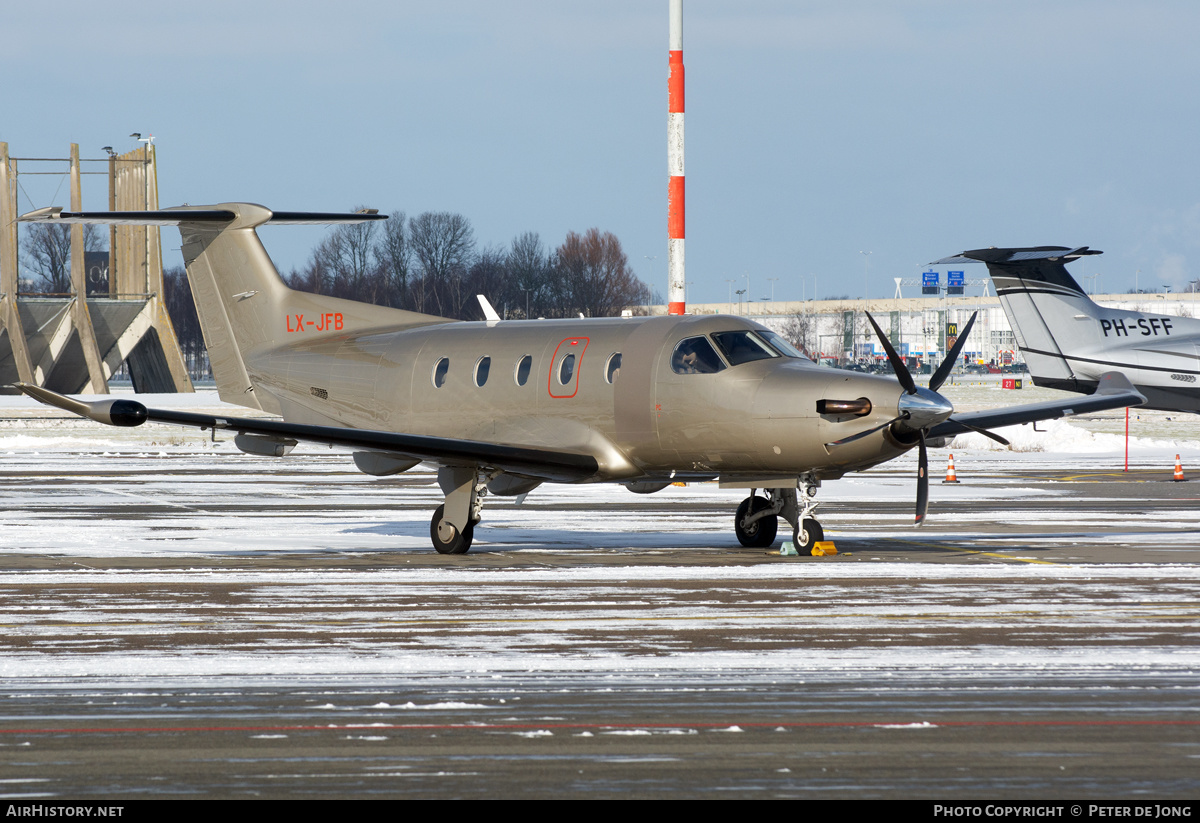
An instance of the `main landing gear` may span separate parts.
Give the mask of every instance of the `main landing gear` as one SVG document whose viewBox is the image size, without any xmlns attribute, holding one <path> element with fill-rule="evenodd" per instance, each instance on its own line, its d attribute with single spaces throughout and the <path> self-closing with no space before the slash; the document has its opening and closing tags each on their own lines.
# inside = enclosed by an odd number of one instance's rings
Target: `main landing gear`
<svg viewBox="0 0 1200 823">
<path fill-rule="evenodd" d="M 793 543 L 798 553 L 805 554 L 810 552 L 816 543 L 824 539 L 823 529 L 817 520 L 810 516 L 818 505 L 815 497 L 821 482 L 814 473 L 805 473 L 798 478 L 796 488 L 765 489 L 767 497 L 758 496 L 752 488 L 751 493 L 739 506 L 735 516 L 735 532 L 740 543 L 747 548 L 764 548 L 772 545 L 777 535 L 779 517 L 785 520 L 793 527 Z"/>
<path fill-rule="evenodd" d="M 468 552 L 472 543 L 474 526 L 481 520 L 482 499 L 486 494 L 486 478 L 482 478 L 476 468 L 444 467 L 438 471 L 438 483 L 444 494 L 446 502 L 435 510 L 430 525 L 431 543 L 439 554 L 464 554 Z"/>
<path fill-rule="evenodd" d="M 470 523 L 462 530 L 444 518 L 445 506 L 441 505 L 435 510 L 430 525 L 431 540 L 437 552 L 443 554 L 464 554 L 468 552 L 473 539 L 474 523 Z"/>
</svg>

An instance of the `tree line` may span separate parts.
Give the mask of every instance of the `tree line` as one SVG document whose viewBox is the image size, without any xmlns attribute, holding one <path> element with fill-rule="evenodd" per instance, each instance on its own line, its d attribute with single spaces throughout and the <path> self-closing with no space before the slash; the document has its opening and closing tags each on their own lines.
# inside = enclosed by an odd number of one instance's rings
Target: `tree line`
<svg viewBox="0 0 1200 823">
<path fill-rule="evenodd" d="M 337 226 L 316 248 L 307 263 L 284 278 L 292 288 L 461 320 L 479 320 L 484 317 L 475 296 L 482 293 L 505 318 L 613 316 L 625 308 L 648 305 L 658 297 L 633 271 L 616 235 L 593 228 L 581 234 L 571 231 L 556 249 L 548 249 L 535 231 L 516 236 L 507 247 L 478 248 L 470 221 L 460 214 L 428 211 L 410 219 L 404 212 L 393 212 L 387 220 Z"/>
<path fill-rule="evenodd" d="M 615 316 L 623 310 L 662 301 L 660 296 L 636 276 L 616 235 L 593 228 L 581 234 L 571 230 L 556 248 L 547 248 L 536 231 L 521 233 L 506 246 L 478 248 L 471 222 L 461 214 L 428 211 L 410 219 L 404 212 L 392 212 L 389 219 L 334 227 L 311 253 L 305 264 L 282 277 L 294 289 L 463 320 L 481 320 L 484 316 L 475 295 L 482 293 L 505 319 Z M 70 226 L 34 223 L 22 239 L 23 261 L 34 276 L 24 288 L 40 293 L 65 294 L 70 292 Z M 164 270 L 164 299 L 187 364 L 205 363 L 205 346 L 184 268 L 171 267 Z M 85 250 L 105 251 L 107 234 L 88 224 L 85 228 Z M 107 293 L 107 284 L 89 285 L 89 292 Z"/>
</svg>

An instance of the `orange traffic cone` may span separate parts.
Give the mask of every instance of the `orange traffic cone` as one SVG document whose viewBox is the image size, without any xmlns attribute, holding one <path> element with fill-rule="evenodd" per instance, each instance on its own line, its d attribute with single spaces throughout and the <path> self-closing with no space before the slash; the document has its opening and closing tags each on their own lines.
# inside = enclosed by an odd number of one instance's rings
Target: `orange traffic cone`
<svg viewBox="0 0 1200 823">
<path fill-rule="evenodd" d="M 1173 481 L 1184 481 L 1187 479 L 1184 475 L 1179 454 L 1177 454 L 1176 458 Z"/>
<path fill-rule="evenodd" d="M 949 456 L 949 460 L 945 479 L 942 483 L 946 484 L 955 484 L 959 483 L 956 474 L 953 455 L 952 452 Z"/>
</svg>

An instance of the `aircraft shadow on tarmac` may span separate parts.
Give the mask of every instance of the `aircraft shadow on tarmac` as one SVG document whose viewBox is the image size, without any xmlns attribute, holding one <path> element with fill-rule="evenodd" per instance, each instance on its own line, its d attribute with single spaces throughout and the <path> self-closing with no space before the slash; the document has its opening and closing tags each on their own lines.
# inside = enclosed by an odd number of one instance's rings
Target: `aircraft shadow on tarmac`
<svg viewBox="0 0 1200 823">
<path fill-rule="evenodd" d="M 724 552 L 734 556 L 753 556 L 765 553 L 762 549 L 747 550 L 724 534 L 707 532 L 685 533 L 670 530 L 635 532 L 629 530 L 549 531 L 544 527 L 508 527 L 502 524 L 492 524 L 476 532 L 477 543 L 473 544 L 472 553 L 508 553 L 531 550 L 552 552 L 565 550 L 626 550 L 636 552 L 652 551 L 695 550 Z M 427 554 L 422 540 L 427 539 L 428 523 L 418 521 L 395 521 L 339 530 L 340 535 L 363 534 L 413 539 L 415 544 L 383 550 L 404 553 Z M 773 548 L 777 552 L 783 541 L 778 540 Z"/>
</svg>

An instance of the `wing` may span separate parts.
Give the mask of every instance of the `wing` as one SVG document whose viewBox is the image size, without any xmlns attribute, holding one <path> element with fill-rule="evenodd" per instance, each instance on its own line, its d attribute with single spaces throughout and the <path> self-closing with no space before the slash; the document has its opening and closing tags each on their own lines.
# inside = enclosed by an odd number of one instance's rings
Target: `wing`
<svg viewBox="0 0 1200 823">
<path fill-rule="evenodd" d="M 222 430 L 283 440 L 289 439 L 384 453 L 448 465 L 485 466 L 520 475 L 555 482 L 571 482 L 585 479 L 595 474 L 599 467 L 594 455 L 449 438 L 340 427 L 295 424 L 277 420 L 230 417 L 148 408 L 136 401 L 122 398 L 88 402 L 74 399 L 30 384 L 16 383 L 17 388 L 38 401 L 104 424 L 127 427 L 140 425 L 148 421 L 203 429 Z"/>
<path fill-rule="evenodd" d="M 1003 408 L 978 412 L 958 414 L 931 429 L 929 433 L 930 437 L 951 436 L 969 431 L 973 428 L 986 429 L 1059 418 L 1084 413 L 1141 405 L 1146 402 L 1145 396 L 1138 392 L 1124 375 L 1117 372 L 1108 372 L 1101 377 L 1096 392 L 1085 397 Z"/>
</svg>

